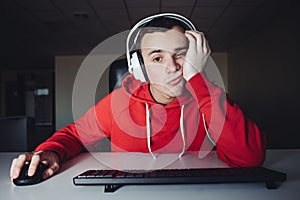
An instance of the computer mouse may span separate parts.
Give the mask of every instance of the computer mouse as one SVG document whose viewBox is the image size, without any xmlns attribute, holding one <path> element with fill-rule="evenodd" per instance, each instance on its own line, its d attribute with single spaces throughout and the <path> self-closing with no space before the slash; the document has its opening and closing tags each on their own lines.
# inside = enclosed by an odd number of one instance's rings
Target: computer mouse
<svg viewBox="0 0 300 200">
<path fill-rule="evenodd" d="M 39 183 L 43 180 L 43 173 L 48 167 L 49 166 L 42 163 L 39 163 L 38 167 L 34 175 L 32 176 L 28 176 L 29 163 L 26 163 L 21 170 L 19 177 L 15 179 L 13 179 L 13 183 L 16 185 L 21 186 L 27 185 L 31 185 Z"/>
</svg>

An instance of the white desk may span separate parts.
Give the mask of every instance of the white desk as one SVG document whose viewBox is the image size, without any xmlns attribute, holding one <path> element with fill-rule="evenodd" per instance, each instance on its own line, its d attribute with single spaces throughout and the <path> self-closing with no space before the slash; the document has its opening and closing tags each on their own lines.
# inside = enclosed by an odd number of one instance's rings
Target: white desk
<svg viewBox="0 0 300 200">
<path fill-rule="evenodd" d="M 184 200 L 190 199 L 194 200 L 199 199 L 213 199 L 222 200 L 231 199 L 271 200 L 282 199 L 286 200 L 293 199 L 298 200 L 300 196 L 300 149 L 296 150 L 268 150 L 267 159 L 264 165 L 265 167 L 287 173 L 287 181 L 281 184 L 279 188 L 275 190 L 267 190 L 264 183 L 219 184 L 178 185 L 163 185 L 125 186 L 121 188 L 114 193 L 104 193 L 104 186 L 74 186 L 72 180 L 73 177 L 88 169 L 99 169 L 104 167 L 94 156 L 87 153 L 81 155 L 63 164 L 59 173 L 47 180 L 37 185 L 19 187 L 10 182 L 9 173 L 9 169 L 12 158 L 19 154 L 13 153 L 0 153 L 0 200 L 57 200 L 61 199 L 74 200 L 81 200 L 85 199 L 90 200 L 111 199 L 115 200 L 120 199 L 130 199 L 157 200 L 161 199 Z M 196 155 L 185 155 L 182 159 L 177 161 L 170 166 L 186 167 L 185 166 L 197 167 L 200 162 Z M 103 156 L 108 158 L 108 153 L 99 153 L 95 156 Z M 126 160 L 126 154 L 122 155 L 118 154 L 120 160 Z M 209 160 L 215 160 L 215 154 L 206 158 Z M 218 161 L 214 161 L 212 165 L 223 165 Z"/>
</svg>

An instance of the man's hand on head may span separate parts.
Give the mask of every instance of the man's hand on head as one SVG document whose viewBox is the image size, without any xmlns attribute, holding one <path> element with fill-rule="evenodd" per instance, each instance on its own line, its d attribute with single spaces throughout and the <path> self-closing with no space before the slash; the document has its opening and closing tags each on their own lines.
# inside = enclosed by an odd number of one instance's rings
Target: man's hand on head
<svg viewBox="0 0 300 200">
<path fill-rule="evenodd" d="M 205 38 L 203 33 L 195 31 L 188 30 L 184 33 L 187 38 L 189 42 L 189 47 L 186 53 L 185 60 L 183 67 L 183 76 L 187 81 L 191 78 L 196 74 L 203 71 L 204 68 L 207 62 L 207 60 L 211 52 L 206 39 Z"/>
</svg>

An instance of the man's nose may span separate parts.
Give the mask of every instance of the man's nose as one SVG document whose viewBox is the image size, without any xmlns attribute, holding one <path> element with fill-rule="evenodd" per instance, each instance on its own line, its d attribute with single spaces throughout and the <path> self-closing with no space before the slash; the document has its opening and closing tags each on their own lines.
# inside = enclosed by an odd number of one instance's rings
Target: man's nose
<svg viewBox="0 0 300 200">
<path fill-rule="evenodd" d="M 168 73 L 172 73 L 180 70 L 181 69 L 181 65 L 179 63 L 176 58 L 172 57 L 171 56 L 168 60 L 168 62 L 166 64 L 166 69 Z"/>
</svg>

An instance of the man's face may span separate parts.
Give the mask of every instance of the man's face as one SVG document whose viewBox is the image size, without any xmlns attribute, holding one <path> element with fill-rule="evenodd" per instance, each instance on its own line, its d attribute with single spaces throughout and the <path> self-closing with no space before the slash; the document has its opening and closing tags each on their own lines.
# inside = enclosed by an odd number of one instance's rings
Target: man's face
<svg viewBox="0 0 300 200">
<path fill-rule="evenodd" d="M 183 71 L 182 68 L 185 58 L 185 54 L 187 50 L 188 46 L 188 42 L 183 29 L 175 26 L 175 27 L 165 32 L 160 32 L 146 33 L 141 41 L 141 51 L 145 66 L 147 74 L 149 78 L 150 84 L 150 89 L 152 94 L 156 101 L 166 104 L 171 102 L 178 96 L 182 94 L 185 85 L 185 81 L 182 75 Z"/>
</svg>

